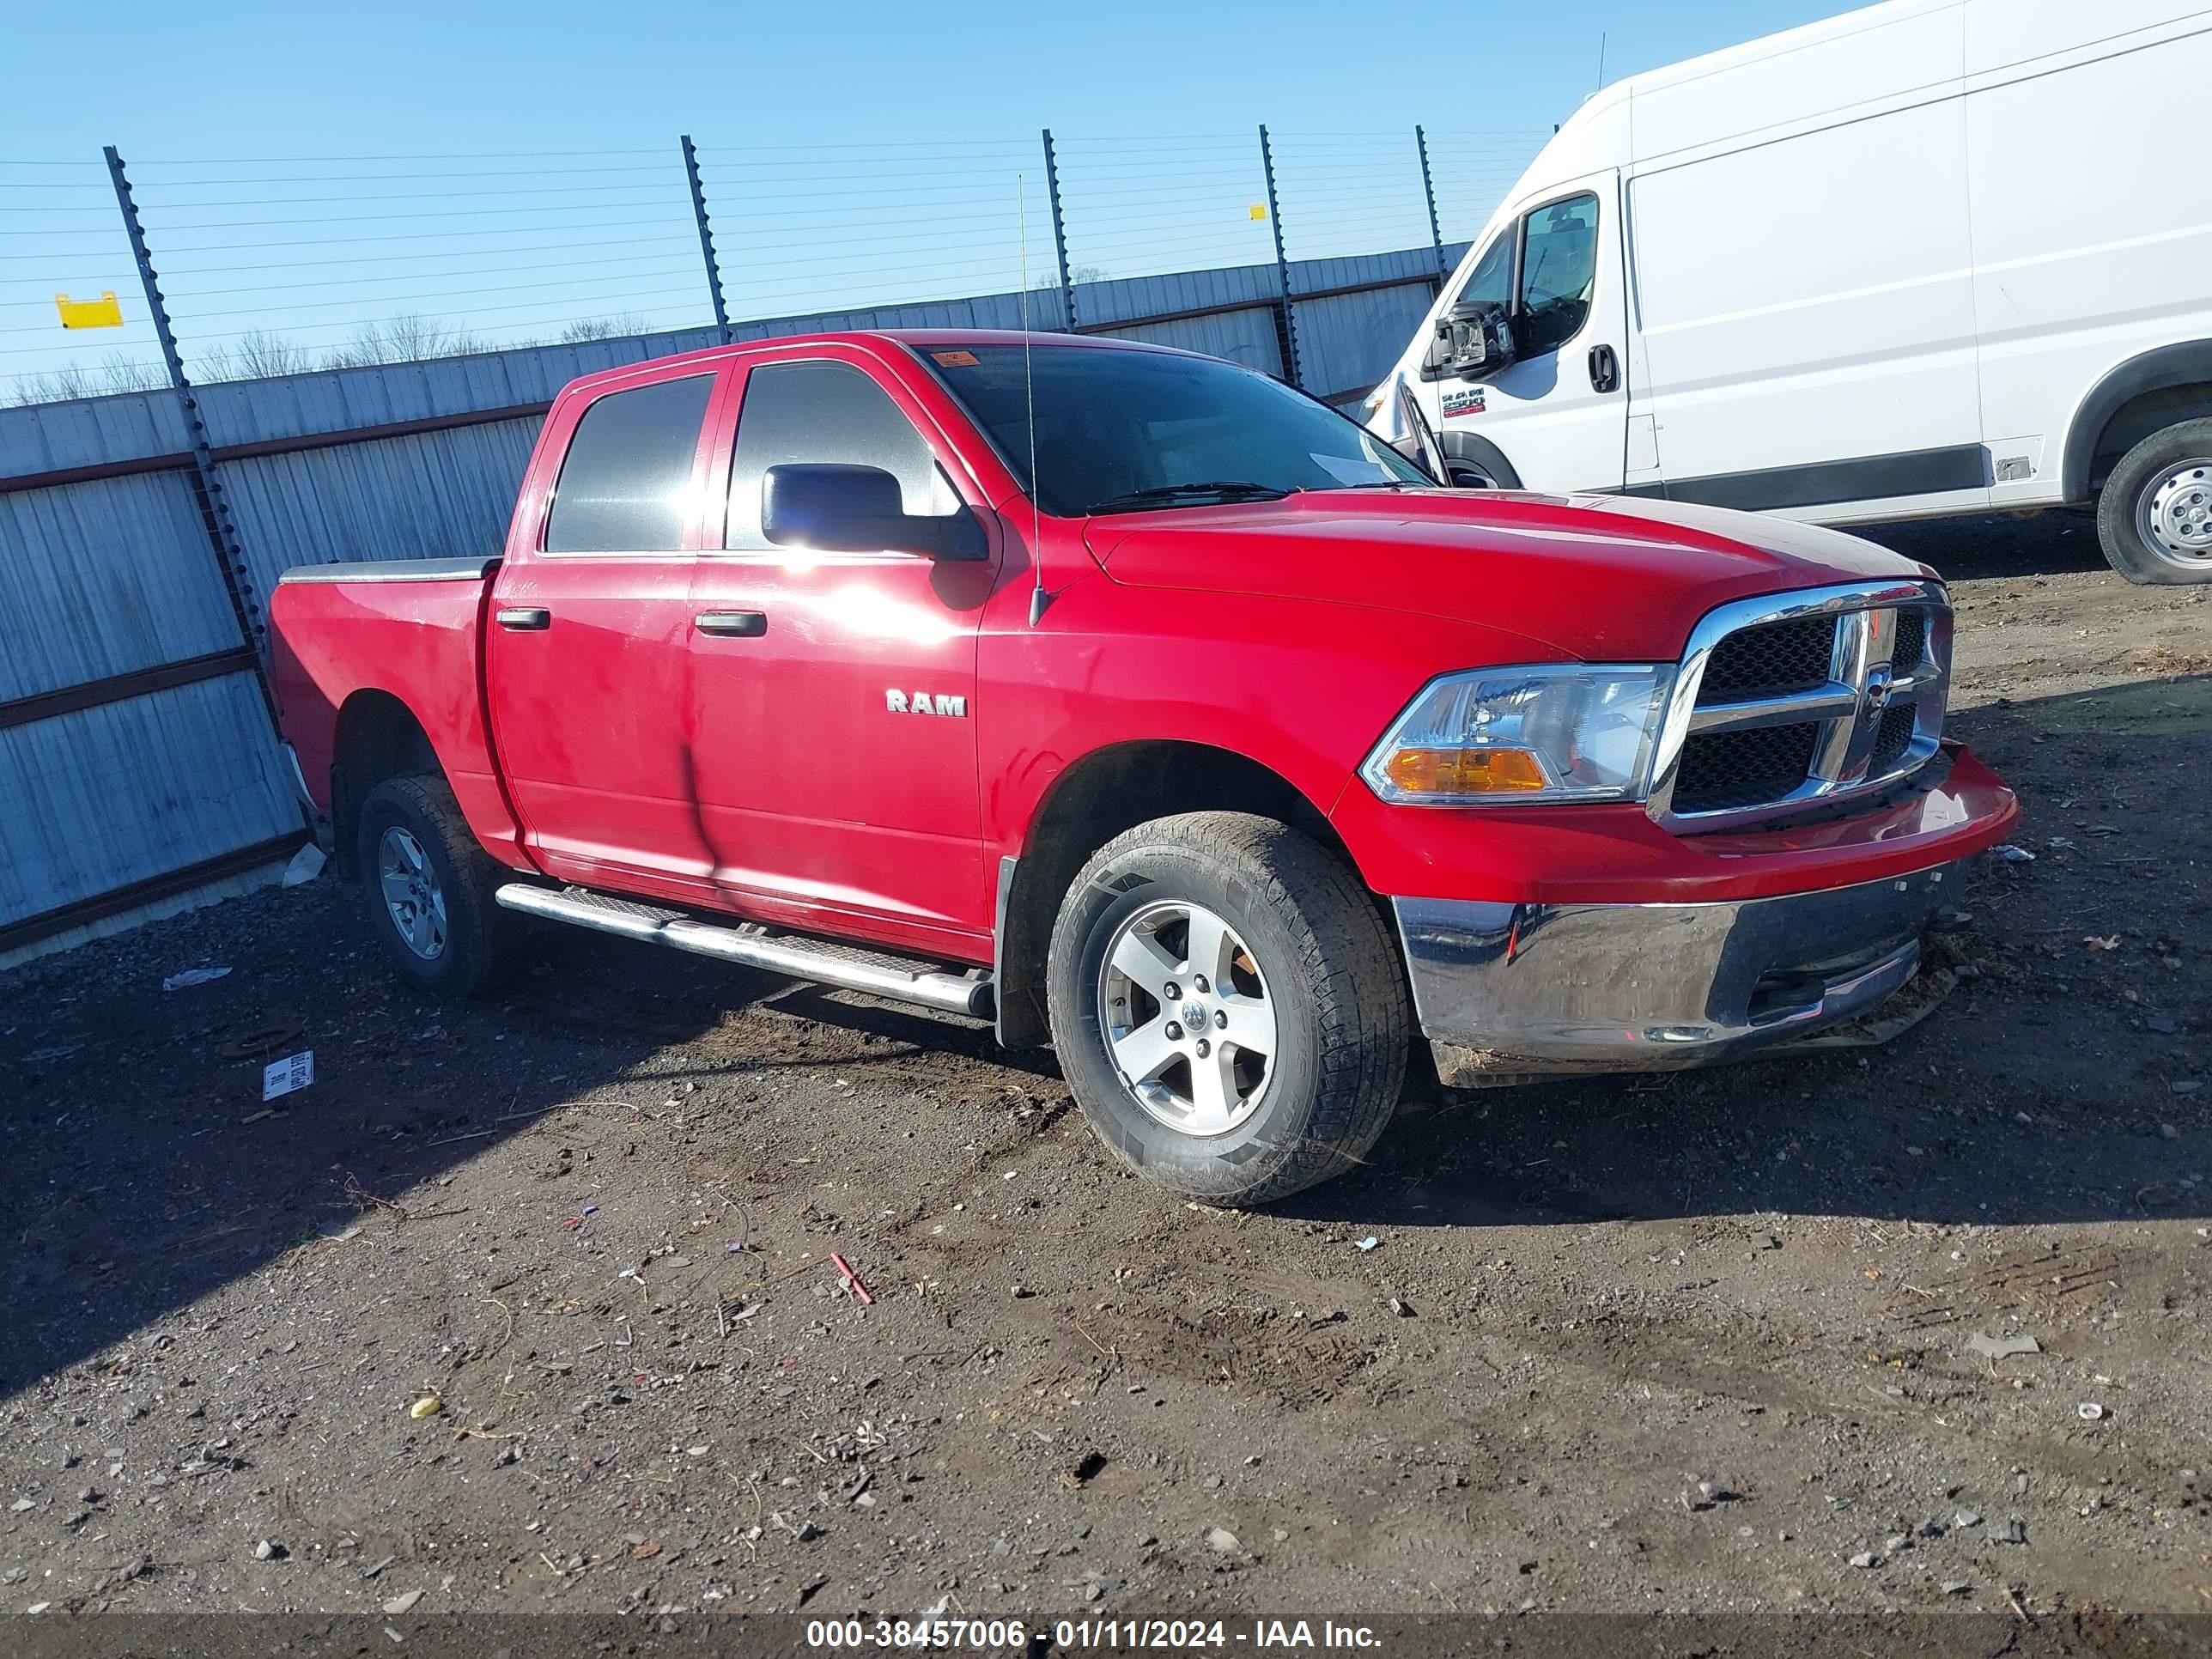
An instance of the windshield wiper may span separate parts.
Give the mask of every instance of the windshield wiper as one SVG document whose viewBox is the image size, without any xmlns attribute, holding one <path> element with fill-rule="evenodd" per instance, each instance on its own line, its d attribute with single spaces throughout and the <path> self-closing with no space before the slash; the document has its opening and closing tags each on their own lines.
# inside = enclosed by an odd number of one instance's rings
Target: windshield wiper
<svg viewBox="0 0 2212 1659">
<path fill-rule="evenodd" d="M 1280 499 L 1294 492 L 1289 488 L 1266 485 L 1249 481 L 1218 480 L 1157 486 L 1105 498 L 1089 505 L 1085 511 L 1092 514 L 1141 509 L 1146 507 Z"/>
</svg>

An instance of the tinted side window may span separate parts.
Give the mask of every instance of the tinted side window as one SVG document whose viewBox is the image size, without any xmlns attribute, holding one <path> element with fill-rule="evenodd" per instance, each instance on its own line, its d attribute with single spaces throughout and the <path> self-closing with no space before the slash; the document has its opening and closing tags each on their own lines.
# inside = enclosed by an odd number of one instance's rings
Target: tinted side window
<svg viewBox="0 0 2212 1659">
<path fill-rule="evenodd" d="M 1519 298 L 1522 353 L 1532 356 L 1556 349 L 1579 332 L 1590 308 L 1595 270 L 1598 204 L 1595 195 L 1581 195 L 1538 209 L 1527 216 Z"/>
<path fill-rule="evenodd" d="M 556 484 L 544 543 L 548 552 L 671 551 L 679 549 L 689 514 L 692 468 L 714 376 L 703 374 L 606 394 L 588 406 L 573 434 Z"/>
<path fill-rule="evenodd" d="M 760 529 L 763 476 L 770 466 L 799 462 L 867 465 L 889 472 L 899 481 L 905 512 L 915 515 L 944 515 L 959 505 L 925 441 L 882 388 L 863 371 L 840 362 L 809 362 L 772 364 L 753 368 L 747 378 L 732 459 L 725 545 L 732 550 L 758 550 L 771 548 Z"/>
</svg>

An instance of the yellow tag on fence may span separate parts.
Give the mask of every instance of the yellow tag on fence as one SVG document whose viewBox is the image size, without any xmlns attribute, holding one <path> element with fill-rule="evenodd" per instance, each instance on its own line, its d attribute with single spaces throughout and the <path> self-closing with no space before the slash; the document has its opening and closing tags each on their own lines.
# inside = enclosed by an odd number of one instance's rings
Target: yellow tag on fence
<svg viewBox="0 0 2212 1659">
<path fill-rule="evenodd" d="M 1249 210 L 1249 216 L 1251 221 L 1262 222 L 1267 218 L 1267 210 L 1264 204 L 1250 204 Z"/>
<path fill-rule="evenodd" d="M 117 294 L 106 290 L 98 300 L 75 301 L 64 295 L 57 294 L 55 300 L 62 326 L 68 330 L 123 326 L 123 319 Z"/>
</svg>

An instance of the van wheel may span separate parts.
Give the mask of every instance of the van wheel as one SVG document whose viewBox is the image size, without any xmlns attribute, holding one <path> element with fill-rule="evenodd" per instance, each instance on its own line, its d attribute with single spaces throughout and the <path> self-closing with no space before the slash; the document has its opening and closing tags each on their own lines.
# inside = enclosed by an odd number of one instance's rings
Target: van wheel
<svg viewBox="0 0 2212 1659">
<path fill-rule="evenodd" d="M 2101 547 L 2113 568 L 2132 583 L 2172 584 L 2212 581 L 2212 419 L 2198 419 L 2172 425 L 2151 434 L 2126 453 L 2106 480 L 2098 504 L 2097 523 Z"/>
<path fill-rule="evenodd" d="M 443 778 L 404 776 L 386 780 L 369 793 L 361 808 L 356 856 L 370 927 L 404 977 L 432 995 L 457 998 L 480 994 L 510 978 L 518 965 L 518 927 L 493 899 L 500 867 L 483 852 Z"/>
<path fill-rule="evenodd" d="M 1452 460 L 1448 465 L 1450 486 L 1456 489 L 1496 489 L 1501 487 L 1496 478 L 1480 464 L 1463 460 Z"/>
<path fill-rule="evenodd" d="M 1359 1164 L 1383 1131 L 1403 1089 L 1409 1024 L 1403 967 L 1372 899 L 1349 869 L 1313 842 L 1274 820 L 1232 812 L 1196 812 L 1152 821 L 1121 836 L 1095 854 L 1072 884 L 1054 925 L 1046 976 L 1051 1027 L 1064 1075 L 1094 1131 L 1116 1155 L 1149 1181 L 1210 1204 L 1249 1206 L 1285 1196 Z"/>
</svg>

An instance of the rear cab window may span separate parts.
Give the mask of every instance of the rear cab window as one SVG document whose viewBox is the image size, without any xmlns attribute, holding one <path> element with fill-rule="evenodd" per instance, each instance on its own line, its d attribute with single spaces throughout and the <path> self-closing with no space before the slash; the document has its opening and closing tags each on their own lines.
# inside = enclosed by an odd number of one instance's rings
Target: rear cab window
<svg viewBox="0 0 2212 1659">
<path fill-rule="evenodd" d="M 543 544 L 547 554 L 680 551 L 695 507 L 691 485 L 702 428 L 715 378 L 712 371 L 611 392 L 590 403 L 572 434 L 555 485 Z"/>
</svg>

